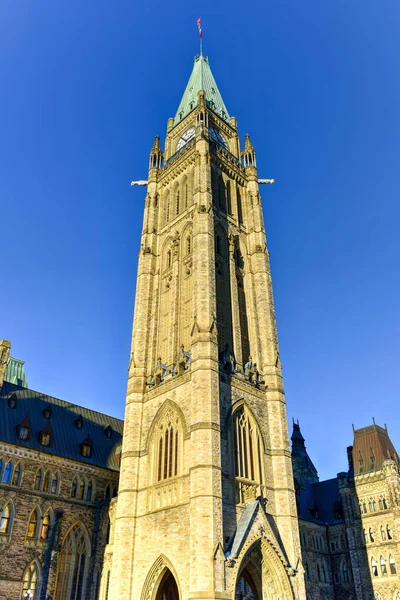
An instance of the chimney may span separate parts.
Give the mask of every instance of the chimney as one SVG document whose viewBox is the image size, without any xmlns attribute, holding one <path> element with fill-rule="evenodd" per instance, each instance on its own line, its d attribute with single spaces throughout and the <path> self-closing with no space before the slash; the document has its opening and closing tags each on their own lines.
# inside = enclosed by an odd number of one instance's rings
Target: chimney
<svg viewBox="0 0 400 600">
<path fill-rule="evenodd" d="M 10 352 L 11 344 L 8 340 L 0 340 L 0 390 L 2 388 L 7 367 Z"/>
</svg>

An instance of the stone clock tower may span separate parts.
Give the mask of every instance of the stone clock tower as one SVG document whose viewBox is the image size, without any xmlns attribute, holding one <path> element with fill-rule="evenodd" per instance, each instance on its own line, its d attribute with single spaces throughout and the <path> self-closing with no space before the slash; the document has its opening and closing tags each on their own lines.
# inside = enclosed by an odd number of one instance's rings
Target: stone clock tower
<svg viewBox="0 0 400 600">
<path fill-rule="evenodd" d="M 110 600 L 232 600 L 244 596 L 261 600 L 305 599 L 285 401 L 278 346 L 269 261 L 258 182 L 255 151 L 248 135 L 241 153 L 236 119 L 229 116 L 205 56 L 196 56 L 193 70 L 175 116 L 169 119 L 163 152 L 157 136 L 151 151 L 138 270 L 131 358 L 129 370 L 119 492 L 108 551 L 111 574 L 103 584 Z"/>
</svg>

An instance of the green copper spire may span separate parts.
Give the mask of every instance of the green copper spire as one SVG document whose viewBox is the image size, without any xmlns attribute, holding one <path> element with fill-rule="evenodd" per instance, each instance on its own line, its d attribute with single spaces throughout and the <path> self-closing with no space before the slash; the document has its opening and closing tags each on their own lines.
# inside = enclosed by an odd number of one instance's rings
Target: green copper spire
<svg viewBox="0 0 400 600">
<path fill-rule="evenodd" d="M 209 65 L 208 58 L 201 55 L 195 56 L 194 66 L 190 77 L 176 114 L 174 120 L 174 125 L 176 125 L 194 109 L 197 105 L 197 95 L 200 90 L 204 90 L 206 95 L 207 106 L 215 112 L 227 122 L 229 119 L 229 115 L 217 86 Z"/>
</svg>

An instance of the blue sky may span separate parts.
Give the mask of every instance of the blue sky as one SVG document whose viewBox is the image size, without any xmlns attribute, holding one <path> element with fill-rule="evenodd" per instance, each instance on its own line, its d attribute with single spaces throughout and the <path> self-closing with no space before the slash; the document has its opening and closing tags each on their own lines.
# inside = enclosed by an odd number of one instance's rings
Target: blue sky
<svg viewBox="0 0 400 600">
<path fill-rule="evenodd" d="M 249 132 L 256 148 L 260 177 L 275 177 L 276 185 L 262 189 L 289 417 L 299 419 L 310 453 L 322 477 L 329 477 L 346 468 L 346 446 L 352 442 L 352 422 L 357 428 L 370 424 L 373 415 L 379 424 L 387 423 L 394 442 L 400 452 L 400 429 L 398 395 L 400 381 L 399 256 L 400 54 L 398 44 L 400 9 L 397 1 L 340 1 L 202 2 L 200 12 L 186 2 L 154 3 L 59 0 L 4 0 L 0 5 L 1 75 L 0 197 L 2 284 L 0 299 L 0 336 L 12 341 L 12 354 L 25 360 L 30 387 L 123 418 L 136 271 L 144 192 L 128 187 L 131 179 L 147 178 L 148 154 L 155 134 L 165 135 L 167 118 L 174 115 L 198 50 L 197 17 L 202 16 L 204 49 L 229 112 L 238 118 L 241 136 Z"/>
</svg>

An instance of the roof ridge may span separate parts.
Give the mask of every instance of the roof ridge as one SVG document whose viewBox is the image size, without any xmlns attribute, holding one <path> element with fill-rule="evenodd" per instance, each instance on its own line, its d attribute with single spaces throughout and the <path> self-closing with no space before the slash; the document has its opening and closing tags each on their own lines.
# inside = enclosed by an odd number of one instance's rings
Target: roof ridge
<svg viewBox="0 0 400 600">
<path fill-rule="evenodd" d="M 23 388 L 14 384 L 10 382 L 5 382 L 9 385 L 18 388 L 14 391 L 30 392 L 34 392 L 32 393 L 38 394 L 47 398 L 55 400 L 64 404 L 66 409 L 71 407 L 71 406 L 88 411 L 95 413 L 102 416 L 114 419 L 123 423 L 124 420 L 114 416 L 106 414 L 91 408 L 86 407 L 70 402 L 64 400 L 30 388 Z M 0 392 L 0 398 L 2 395 Z"/>
</svg>

